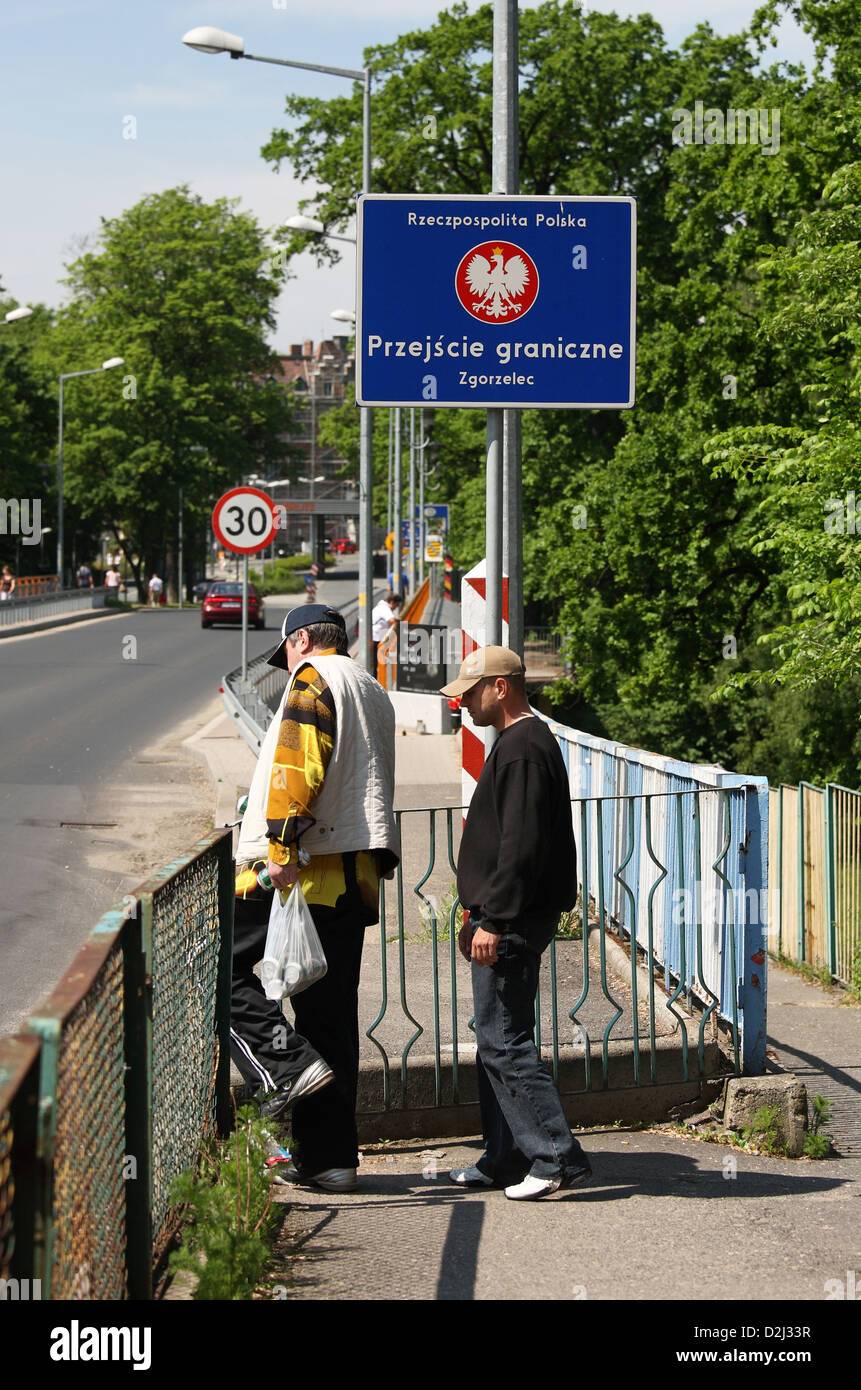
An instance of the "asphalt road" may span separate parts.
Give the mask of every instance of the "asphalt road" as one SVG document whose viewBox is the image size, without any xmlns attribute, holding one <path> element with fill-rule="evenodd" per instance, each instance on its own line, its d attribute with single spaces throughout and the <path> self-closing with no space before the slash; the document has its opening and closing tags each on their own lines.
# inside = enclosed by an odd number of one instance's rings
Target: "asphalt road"
<svg viewBox="0 0 861 1390">
<path fill-rule="evenodd" d="M 182 727 L 188 734 L 212 712 L 221 679 L 241 658 L 239 629 L 201 629 L 199 607 L 181 610 L 153 609 L 120 614 L 0 642 L 0 701 L 3 714 L 0 768 L 0 1032 L 12 1031 L 55 984 L 96 920 L 144 876 L 133 862 L 123 866 L 99 822 L 120 823 L 134 811 L 142 840 L 164 828 L 161 819 L 173 815 L 178 839 L 166 860 L 188 847 L 192 837 L 182 832 L 182 806 L 192 804 L 181 766 L 144 753 Z M 249 631 L 249 659 L 275 645 L 284 612 L 302 596 L 267 599 L 267 631 Z M 340 606 L 356 596 L 356 576 L 346 569 L 318 586 L 318 600 Z M 99 867 L 100 848 L 112 867 Z"/>
</svg>

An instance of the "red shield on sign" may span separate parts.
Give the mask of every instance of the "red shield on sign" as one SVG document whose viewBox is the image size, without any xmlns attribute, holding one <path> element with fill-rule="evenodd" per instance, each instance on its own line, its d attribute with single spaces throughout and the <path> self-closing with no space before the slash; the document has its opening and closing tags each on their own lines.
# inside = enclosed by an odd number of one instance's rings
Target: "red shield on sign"
<svg viewBox="0 0 861 1390">
<path fill-rule="evenodd" d="M 515 244 L 501 240 L 492 240 L 474 246 L 460 259 L 455 278 L 455 289 L 462 307 L 473 317 L 484 323 L 495 324 L 508 324 L 523 317 L 533 305 L 538 295 L 539 279 L 537 267 L 528 252 Z"/>
</svg>

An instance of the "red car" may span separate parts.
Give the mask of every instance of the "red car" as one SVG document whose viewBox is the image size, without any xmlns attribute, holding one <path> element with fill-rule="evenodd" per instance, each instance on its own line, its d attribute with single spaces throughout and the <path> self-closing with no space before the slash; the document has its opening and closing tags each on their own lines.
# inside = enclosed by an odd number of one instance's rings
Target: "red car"
<svg viewBox="0 0 861 1390">
<path fill-rule="evenodd" d="M 202 601 L 201 628 L 210 628 L 214 623 L 233 624 L 242 624 L 242 584 L 237 582 L 216 582 L 210 586 Z M 258 629 L 265 628 L 264 604 L 262 598 L 258 598 L 254 585 L 248 584 L 248 624 Z"/>
<path fill-rule="evenodd" d="M 357 547 L 355 542 L 346 537 L 337 537 L 332 542 L 332 548 L 335 553 L 344 554 L 352 554 L 357 552 Z"/>
</svg>

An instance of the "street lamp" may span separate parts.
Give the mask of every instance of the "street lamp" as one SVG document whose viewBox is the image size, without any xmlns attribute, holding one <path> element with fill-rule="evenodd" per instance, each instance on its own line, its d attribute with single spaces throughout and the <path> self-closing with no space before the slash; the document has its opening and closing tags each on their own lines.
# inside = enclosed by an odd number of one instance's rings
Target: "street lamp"
<svg viewBox="0 0 861 1390">
<path fill-rule="evenodd" d="M 113 357 L 104 361 L 101 367 L 59 375 L 58 463 L 58 504 L 57 557 L 58 591 L 63 591 L 63 555 L 64 533 L 63 502 L 63 402 L 65 381 L 75 378 L 99 373 L 124 364 L 123 357 Z"/>
<path fill-rule="evenodd" d="M 337 309 L 330 312 L 330 317 L 339 322 L 351 323 L 355 323 L 356 316 L 354 311 L 342 309 Z"/>
<path fill-rule="evenodd" d="M 357 70 L 254 55 L 245 52 L 244 41 L 241 37 L 210 26 L 203 26 L 188 31 L 182 41 L 188 46 L 206 54 L 229 53 L 231 60 L 245 59 L 343 77 L 363 84 L 362 178 L 362 193 L 370 193 L 371 181 L 370 103 L 370 67 Z M 359 663 L 373 674 L 370 613 L 373 584 L 372 541 L 373 464 L 372 455 L 372 417 L 369 407 L 360 409 L 360 545 L 358 599 L 359 610 Z"/>
<path fill-rule="evenodd" d="M 326 231 L 324 224 L 315 219 L 309 218 L 303 215 L 295 215 L 285 220 L 283 225 L 293 230 L 303 231 L 325 236 L 329 239 L 337 240 L 356 245 L 356 238 L 338 235 Z"/>
<path fill-rule="evenodd" d="M 4 317 L 4 323 L 10 323 L 31 317 L 33 313 L 32 308 L 24 307 L 20 307 L 6 313 Z"/>
</svg>

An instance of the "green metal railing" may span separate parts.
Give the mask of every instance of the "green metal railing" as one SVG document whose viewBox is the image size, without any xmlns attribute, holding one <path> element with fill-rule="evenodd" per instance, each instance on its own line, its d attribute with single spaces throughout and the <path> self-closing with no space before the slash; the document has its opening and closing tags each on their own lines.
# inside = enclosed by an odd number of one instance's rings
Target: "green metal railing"
<svg viewBox="0 0 861 1390">
<path fill-rule="evenodd" d="M 743 858 L 732 845 L 746 793 L 738 788 L 576 799 L 573 803 L 580 889 L 577 908 L 546 952 L 536 1004 L 536 1036 L 558 1081 L 564 1067 L 567 1090 L 628 1089 L 695 1080 L 743 1069 L 743 1028 L 764 1019 L 764 966 L 748 995 L 744 964 L 748 955 L 762 961 L 765 925 L 758 912 L 765 895 L 758 892 L 752 909 L 745 891 Z M 460 907 L 453 882 L 463 809 L 425 807 L 396 813 L 404 851 L 394 882 L 382 887 L 379 939 L 379 1004 L 365 1033 L 381 1066 L 381 1104 L 384 1109 L 413 1108 L 411 1064 L 420 1060 L 433 1074 L 433 1095 L 425 1084 L 423 1104 L 463 1104 L 460 1061 L 472 1038 L 470 974 L 457 948 Z M 703 807 L 710 807 L 708 837 L 703 830 Z"/>
<path fill-rule="evenodd" d="M 22 1036 L 0 1039 L 0 1224 L 4 1278 L 38 1283 L 43 1297 L 100 1299 L 145 1298 L 152 1294 L 153 1274 L 176 1228 L 168 1194 L 173 1177 L 195 1162 L 205 1136 L 227 1128 L 229 1099 L 229 1003 L 233 900 L 231 831 L 218 829 L 100 919 L 53 992 L 27 1020 Z"/>
</svg>

